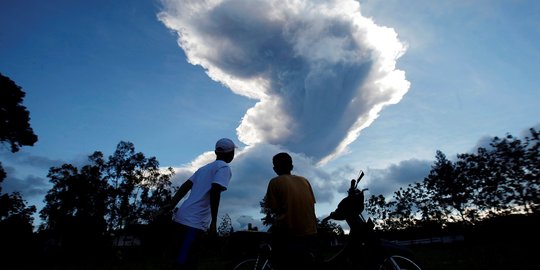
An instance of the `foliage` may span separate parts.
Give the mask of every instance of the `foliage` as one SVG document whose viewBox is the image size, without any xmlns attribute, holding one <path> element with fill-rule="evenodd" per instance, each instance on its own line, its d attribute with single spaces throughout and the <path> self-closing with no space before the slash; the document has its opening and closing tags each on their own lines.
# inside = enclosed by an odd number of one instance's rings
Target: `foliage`
<svg viewBox="0 0 540 270">
<path fill-rule="evenodd" d="M 6 177 L 7 175 L 4 169 L 3 170 L 3 165 L 2 167 L 0 162 L 0 183 L 3 182 L 3 181 Z M 1 191 L 1 185 L 0 187 L 0 193 Z"/>
<path fill-rule="evenodd" d="M 225 237 L 230 235 L 230 234 L 234 232 L 232 224 L 232 221 L 229 215 L 228 214 L 224 214 L 226 215 L 223 215 L 219 226 L 217 232 L 218 230 L 218 235 L 221 236 Z"/>
<path fill-rule="evenodd" d="M 31 251 L 34 245 L 33 240 L 33 219 L 32 215 L 36 212 L 35 206 L 26 206 L 26 203 L 18 191 L 10 194 L 0 194 L 0 240 L 0 252 L 4 258 L 16 259 L 24 257 L 23 254 L 26 254 Z"/>
<path fill-rule="evenodd" d="M 168 168 L 167 172 L 162 172 L 159 167 L 159 163 L 155 157 L 147 158 L 140 152 L 136 153 L 133 143 L 128 142 L 120 142 L 116 150 L 105 165 L 106 178 L 110 184 L 109 221 L 109 229 L 120 229 L 129 224 L 146 223 L 150 221 L 155 213 L 165 204 L 170 200 L 172 195 L 170 178 L 173 174 L 172 168 Z"/>
<path fill-rule="evenodd" d="M 27 203 L 19 192 L 15 192 L 10 194 L 2 194 L 1 184 L 7 176 L 1 162 L 0 164 L 0 239 L 3 239 L 0 243 L 1 251 L 6 257 L 16 257 L 26 249 L 32 239 L 33 229 L 33 214 L 37 211 L 35 206 L 27 206 Z M 12 153 L 19 151 L 22 146 L 31 146 L 37 141 L 37 137 L 34 133 L 29 122 L 29 112 L 22 103 L 26 93 L 14 82 L 0 73 L 0 144 L 8 144 Z"/>
<path fill-rule="evenodd" d="M 45 229 L 62 234 L 72 231 L 79 231 L 87 234 L 101 235 L 123 229 L 130 224 L 148 224 L 161 207 L 171 199 L 172 194 L 170 178 L 174 175 L 171 167 L 162 172 L 155 157 L 147 158 L 141 153 L 136 153 L 133 144 L 128 142 L 120 142 L 114 154 L 105 160 L 101 152 L 96 152 L 89 157 L 89 164 L 84 166 L 80 169 L 70 164 L 65 164 L 59 167 L 54 167 L 49 170 L 48 177 L 53 185 L 52 189 L 47 193 L 45 200 L 46 205 L 40 212 L 40 216 L 44 221 L 41 229 Z M 73 235 L 62 235 L 67 238 Z"/>
<path fill-rule="evenodd" d="M 30 227 L 30 231 L 32 230 L 33 214 L 36 210 L 36 206 L 31 206 L 27 207 L 25 202 L 19 192 L 15 192 L 10 194 L 0 194 L 0 227 L 7 223 L 12 224 L 16 224 Z"/>
<path fill-rule="evenodd" d="M 48 175 L 53 186 L 47 194 L 45 198 L 46 205 L 40 212 L 40 216 L 45 222 L 42 229 L 47 229 L 55 231 L 65 231 L 75 229 L 76 225 L 84 226 L 85 231 L 104 231 L 107 197 L 107 184 L 101 177 L 101 169 L 97 164 L 86 165 L 80 170 L 70 164 L 65 164 L 60 167 L 51 168 Z M 92 223 L 95 227 L 91 226 Z"/>
<path fill-rule="evenodd" d="M 344 231 L 340 225 L 332 221 L 325 221 L 317 219 L 317 226 L 318 234 L 323 236 L 327 235 L 334 236 L 343 236 L 345 235 Z"/>
<path fill-rule="evenodd" d="M 12 152 L 16 152 L 23 146 L 32 146 L 38 140 L 31 127 L 29 121 L 30 121 L 29 112 L 22 103 L 26 93 L 14 82 L 0 73 L 0 142 L 7 143 L 10 145 Z"/>
<path fill-rule="evenodd" d="M 21 146 L 31 146 L 37 141 L 37 137 L 34 133 L 29 122 L 30 119 L 28 110 L 22 104 L 23 100 L 25 96 L 25 92 L 14 82 L 0 73 L 0 143 L 6 143 L 10 145 L 10 150 L 14 153 L 20 150 Z M 33 219 L 31 216 L 36 210 L 35 206 L 27 207 L 25 202 L 20 194 L 16 192 L 12 194 L 1 194 L 1 185 L 0 188 L 0 194 L 1 198 L 0 211 L 0 224 L 9 220 L 18 220 L 18 222 L 26 222 L 31 226 Z M 7 175 L 0 162 L 0 185 Z"/>
<path fill-rule="evenodd" d="M 261 209 L 261 213 L 265 215 L 263 216 L 265 217 L 261 218 L 263 226 L 264 225 L 270 227 L 274 222 L 276 218 L 276 214 L 269 208 L 268 208 L 265 206 L 266 202 L 266 196 L 259 202 Z"/>
<path fill-rule="evenodd" d="M 540 206 L 540 175 L 539 132 L 531 127 L 530 135 L 522 139 L 509 135 L 502 139 L 497 137 L 493 138 L 489 147 L 479 147 L 476 153 L 458 154 L 455 162 L 450 161 L 441 151 L 437 151 L 434 163 L 428 176 L 421 182 L 412 184 L 395 192 L 391 200 L 387 201 L 382 195 L 372 196 L 367 200 L 366 209 L 371 216 L 379 220 L 378 227 L 390 230 L 397 230 L 414 227 L 432 226 L 444 227 L 455 223 L 473 225 L 484 219 L 499 216 L 506 216 L 517 213 L 531 214 L 537 214 Z"/>
</svg>

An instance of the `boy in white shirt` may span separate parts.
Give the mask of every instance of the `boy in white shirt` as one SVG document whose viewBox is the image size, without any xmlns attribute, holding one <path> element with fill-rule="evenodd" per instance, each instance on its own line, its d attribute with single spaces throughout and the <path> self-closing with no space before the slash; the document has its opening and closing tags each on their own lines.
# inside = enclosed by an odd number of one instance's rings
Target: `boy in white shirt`
<svg viewBox="0 0 540 270">
<path fill-rule="evenodd" d="M 200 168 L 187 180 L 182 184 L 174 196 L 172 202 L 164 208 L 171 211 L 190 190 L 191 193 L 176 212 L 174 216 L 174 221 L 177 233 L 174 240 L 178 244 L 176 247 L 178 251 L 176 259 L 176 263 L 180 269 L 192 269 L 196 268 L 198 243 L 206 230 L 211 234 L 217 234 L 217 229 L 216 224 L 221 192 L 225 191 L 229 184 L 232 175 L 229 163 L 234 159 L 235 151 L 235 144 L 230 139 L 224 138 L 218 140 L 215 147 L 216 160 Z"/>
</svg>

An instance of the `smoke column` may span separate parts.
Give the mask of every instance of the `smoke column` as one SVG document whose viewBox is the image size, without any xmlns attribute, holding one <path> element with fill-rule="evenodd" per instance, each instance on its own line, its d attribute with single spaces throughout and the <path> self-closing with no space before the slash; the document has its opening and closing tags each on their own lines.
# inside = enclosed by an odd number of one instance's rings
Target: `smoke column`
<svg viewBox="0 0 540 270">
<path fill-rule="evenodd" d="M 304 0 L 163 0 L 163 11 L 157 16 L 167 27 L 178 34 L 178 43 L 185 52 L 189 63 L 202 66 L 210 78 L 223 84 L 235 93 L 257 101 L 255 105 L 246 112 L 237 130 L 238 139 L 250 147 L 262 143 L 280 146 L 291 151 L 303 154 L 320 163 L 327 161 L 344 151 L 348 144 L 356 140 L 362 130 L 371 124 L 385 106 L 399 102 L 409 89 L 410 83 L 406 80 L 404 71 L 396 69 L 396 61 L 406 50 L 405 45 L 399 41 L 393 29 L 376 25 L 371 19 L 362 16 L 360 4 L 353 0 L 332 0 L 326 1 Z"/>
</svg>

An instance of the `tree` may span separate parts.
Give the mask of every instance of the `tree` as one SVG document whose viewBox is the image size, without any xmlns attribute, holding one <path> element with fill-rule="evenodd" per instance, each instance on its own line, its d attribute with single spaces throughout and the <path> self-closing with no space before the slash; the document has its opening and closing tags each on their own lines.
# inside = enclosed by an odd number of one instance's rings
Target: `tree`
<svg viewBox="0 0 540 270">
<path fill-rule="evenodd" d="M 20 258 L 25 255 L 32 253 L 33 239 L 33 214 L 36 210 L 35 206 L 26 206 L 26 203 L 18 191 L 10 194 L 0 194 L 0 240 L 0 253 L 6 258 L 10 258 L 14 263 L 14 258 Z"/>
<path fill-rule="evenodd" d="M 344 231 L 340 225 L 332 221 L 328 220 L 329 221 L 321 220 L 317 219 L 317 236 L 319 243 L 322 247 L 331 247 L 336 245 L 343 239 L 345 235 Z"/>
<path fill-rule="evenodd" d="M 507 215 L 518 211 L 522 211 L 529 214 L 537 212 L 540 206 L 540 178 L 539 174 L 540 168 L 539 139 L 539 134 L 535 129 L 531 128 L 530 135 L 521 140 L 509 134 L 504 138 L 494 137 L 491 142 L 489 150 L 484 148 L 479 148 L 477 153 L 469 158 L 469 162 L 474 171 L 478 176 L 477 183 L 477 203 L 482 210 L 488 213 L 492 216 Z"/>
<path fill-rule="evenodd" d="M 377 228 L 387 227 L 386 221 L 389 214 L 389 209 L 384 196 L 382 195 L 373 195 L 365 202 L 365 209 L 370 217 L 374 220 L 374 223 Z"/>
<path fill-rule="evenodd" d="M 261 218 L 262 224 L 266 226 L 271 227 L 274 223 L 276 219 L 276 214 L 269 208 L 265 207 L 266 201 L 266 196 L 259 202 L 261 209 L 260 213 L 264 214 L 264 217 Z"/>
<path fill-rule="evenodd" d="M 48 176 L 53 184 L 45 198 L 45 206 L 40 212 L 40 217 L 45 221 L 40 229 L 49 231 L 62 245 L 67 256 L 72 259 L 97 255 L 102 252 L 107 239 L 106 224 L 108 193 L 108 183 L 102 178 L 103 166 L 103 161 L 101 152 L 96 152 L 89 157 L 90 163 L 79 169 L 70 164 L 65 164 L 59 167 L 50 168 Z"/>
<path fill-rule="evenodd" d="M 317 230 L 319 235 L 330 235 L 336 237 L 340 237 L 345 235 L 344 231 L 342 227 L 338 224 L 334 222 L 329 220 L 327 221 L 317 219 Z"/>
<path fill-rule="evenodd" d="M 234 232 L 231 219 L 229 215 L 227 214 L 226 214 L 222 216 L 220 224 L 218 228 L 218 235 L 221 236 L 228 236 L 233 232 Z"/>
<path fill-rule="evenodd" d="M 106 164 L 106 178 L 111 186 L 109 208 L 109 229 L 121 229 L 130 224 L 148 223 L 152 220 L 153 216 L 163 205 L 171 200 L 172 194 L 170 179 L 174 173 L 171 167 L 162 171 L 156 157 L 146 158 L 144 154 L 140 152 L 136 153 L 133 143 L 123 141 L 118 144 L 115 153 L 110 156 Z"/>
<path fill-rule="evenodd" d="M 508 134 L 504 138 L 494 137 L 491 142 L 489 147 L 479 147 L 475 153 L 458 154 L 455 162 L 449 161 L 441 151 L 437 151 L 434 163 L 428 176 L 421 182 L 412 184 L 406 189 L 400 188 L 388 203 L 382 195 L 370 197 L 366 205 L 366 209 L 370 215 L 381 220 L 375 224 L 384 229 L 398 229 L 414 225 L 433 228 L 443 228 L 452 225 L 473 225 L 482 220 L 494 217 L 515 214 L 523 214 L 532 215 L 537 214 L 540 209 L 540 132 L 531 127 L 529 135 L 521 139 Z"/>
<path fill-rule="evenodd" d="M 18 191 L 11 194 L 1 194 L 1 184 L 7 176 L 0 161 L 0 239 L 2 239 L 0 246 L 6 257 L 18 256 L 27 247 L 32 239 L 33 233 L 33 219 L 32 215 L 36 212 L 36 206 L 27 206 L 26 202 Z M 11 80 L 0 73 L 0 143 L 9 145 L 11 152 L 15 153 L 23 146 L 31 146 L 37 141 L 37 137 L 30 126 L 30 119 L 28 110 L 22 104 L 25 94 L 20 87 Z"/>
<path fill-rule="evenodd" d="M 524 146 L 525 152 L 525 160 L 526 168 L 524 169 L 525 173 L 523 176 L 525 191 L 524 202 L 526 209 L 529 213 L 538 213 L 540 210 L 540 132 L 531 127 L 530 131 L 530 135 L 525 138 Z"/>
<path fill-rule="evenodd" d="M 392 210 L 388 214 L 389 219 L 392 223 L 391 224 L 392 229 L 402 229 L 414 226 L 414 208 L 413 210 L 414 202 L 413 189 L 409 188 L 405 189 L 401 188 L 393 194 L 393 199 Z"/>
<path fill-rule="evenodd" d="M 25 202 L 19 192 L 15 192 L 11 194 L 2 194 L 0 197 L 0 226 L 4 226 L 4 223 L 17 223 L 17 224 L 30 229 L 30 233 L 32 230 L 32 225 L 33 219 L 32 214 L 36 211 L 36 207 L 34 206 L 27 207 Z M 9 230 L 0 230 L 1 232 L 6 232 Z M 9 232 L 12 233 L 13 231 Z"/>
<path fill-rule="evenodd" d="M 18 152 L 21 146 L 31 146 L 37 141 L 37 137 L 30 126 L 29 119 L 30 121 L 29 113 L 25 106 L 21 105 L 26 94 L 15 82 L 0 73 L 0 143 L 6 143 L 10 145 L 10 149 L 12 153 Z M 21 221 L 27 221 L 31 227 L 33 219 L 31 216 L 35 211 L 35 206 L 26 207 L 26 203 L 23 199 L 20 193 L 8 194 L 1 194 L 1 184 L 7 176 L 0 161 L 0 194 L 2 197 L 2 204 L 0 204 L 0 223 L 13 219 Z"/>
<path fill-rule="evenodd" d="M 122 229 L 131 224 L 147 224 L 153 219 L 154 215 L 165 203 L 170 201 L 172 194 L 170 178 L 173 174 L 172 169 L 162 170 L 155 157 L 147 158 L 141 153 L 135 153 L 133 143 L 120 142 L 114 155 L 105 160 L 102 153 L 97 151 L 89 157 L 89 164 L 84 166 L 80 169 L 70 164 L 50 168 L 48 176 L 53 186 L 44 199 L 46 204 L 39 214 L 44 221 L 42 229 L 60 233 L 60 237 L 67 237 L 64 233 L 72 229 L 77 231 L 68 237 L 73 240 L 81 236 L 77 234 L 79 230 L 91 236 L 91 234 L 100 235 Z"/>
<path fill-rule="evenodd" d="M 7 176 L 5 171 L 1 165 L 0 167 L 0 183 L 3 182 L 3 181 L 6 177 Z M 1 191 L 1 184 L 0 186 L 0 193 Z"/>
<path fill-rule="evenodd" d="M 23 146 L 32 146 L 38 140 L 31 127 L 29 121 L 30 121 L 29 112 L 22 103 L 26 93 L 14 82 L 0 73 L 0 142 L 9 143 L 12 152 L 16 152 Z"/>
<path fill-rule="evenodd" d="M 471 178 L 467 176 L 466 162 L 460 161 L 455 164 L 446 158 L 446 157 L 441 151 L 437 151 L 436 160 L 428 176 L 424 179 L 425 187 L 431 199 L 439 208 L 440 213 L 448 220 L 453 220 L 456 212 L 462 221 L 468 222 L 466 211 L 473 199 L 475 185 L 471 182 Z"/>
<path fill-rule="evenodd" d="M 61 233 L 68 231 L 75 230 L 84 231 L 85 234 L 103 234 L 105 230 L 105 218 L 107 209 L 108 193 L 109 187 L 106 181 L 102 177 L 103 165 L 101 152 L 96 152 L 89 157 L 91 164 L 87 165 L 80 169 L 70 164 L 64 164 L 59 167 L 54 167 L 50 169 L 47 176 L 53 185 L 45 197 L 46 204 L 40 212 L 41 218 L 45 221 L 42 228 Z M 81 226 L 85 228 L 77 228 Z"/>
</svg>

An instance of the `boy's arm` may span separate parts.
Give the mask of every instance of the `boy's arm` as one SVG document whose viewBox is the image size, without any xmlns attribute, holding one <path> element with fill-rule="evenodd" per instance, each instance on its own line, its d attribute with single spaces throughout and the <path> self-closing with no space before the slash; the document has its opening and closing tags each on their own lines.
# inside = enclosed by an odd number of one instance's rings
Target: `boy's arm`
<svg viewBox="0 0 540 270">
<path fill-rule="evenodd" d="M 193 182 L 189 179 L 183 183 L 173 197 L 170 203 L 165 206 L 165 210 L 167 211 L 171 211 L 179 202 L 191 189 L 193 185 Z"/>
<path fill-rule="evenodd" d="M 217 216 L 219 207 L 221 192 L 222 192 L 226 189 L 224 187 L 218 184 L 213 183 L 210 192 L 210 196 L 211 218 L 211 222 L 209 230 L 210 235 L 211 234 L 217 234 Z"/>
</svg>

